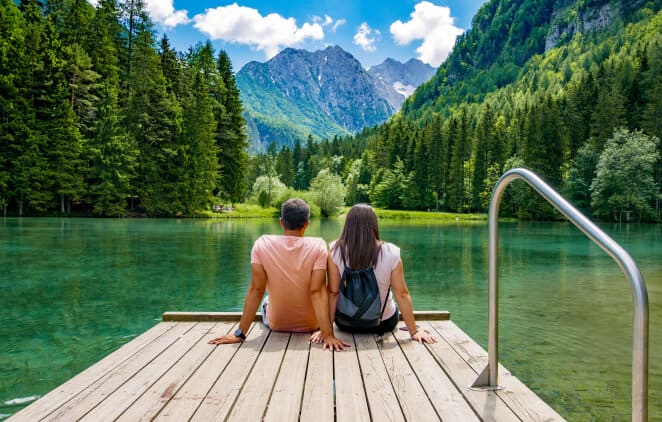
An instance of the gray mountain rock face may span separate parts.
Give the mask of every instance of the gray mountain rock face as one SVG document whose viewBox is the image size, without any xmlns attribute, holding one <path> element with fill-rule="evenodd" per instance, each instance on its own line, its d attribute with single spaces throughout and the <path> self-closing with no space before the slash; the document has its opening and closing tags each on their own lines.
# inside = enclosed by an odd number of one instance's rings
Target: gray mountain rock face
<svg viewBox="0 0 662 422">
<path fill-rule="evenodd" d="M 403 64 L 391 59 L 366 71 L 358 60 L 337 45 L 313 52 L 290 48 L 284 50 L 265 63 L 253 62 L 247 63 L 237 74 L 237 84 L 240 90 L 248 126 L 248 130 L 254 149 L 258 149 L 272 142 L 291 145 L 297 138 L 301 139 L 311 134 L 315 137 L 328 138 L 356 133 L 364 128 L 383 123 L 397 111 L 406 97 L 421 83 L 433 75 L 435 69 L 415 59 Z"/>
<path fill-rule="evenodd" d="M 373 78 L 377 84 L 382 85 L 385 92 L 385 96 L 394 107 L 398 110 L 406 98 L 413 93 L 416 88 L 424 82 L 431 78 L 436 72 L 435 68 L 417 59 L 411 59 L 404 64 L 388 57 L 382 64 L 369 68 L 368 72 Z"/>
</svg>

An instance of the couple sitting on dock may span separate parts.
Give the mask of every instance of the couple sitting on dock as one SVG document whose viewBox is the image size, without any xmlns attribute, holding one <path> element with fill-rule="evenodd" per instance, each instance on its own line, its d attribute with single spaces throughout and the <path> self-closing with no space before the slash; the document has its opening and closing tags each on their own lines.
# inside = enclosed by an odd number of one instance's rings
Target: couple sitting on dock
<svg viewBox="0 0 662 422">
<path fill-rule="evenodd" d="M 333 322 L 344 331 L 382 334 L 394 330 L 399 320 L 398 311 L 391 296 L 394 296 L 412 340 L 423 342 L 435 342 L 434 338 L 426 332 L 416 328 L 411 298 L 404 279 L 403 267 L 398 246 L 380 240 L 376 215 L 369 205 L 356 205 L 348 212 L 343 230 L 339 239 L 331 243 L 329 253 L 323 239 L 315 237 L 303 237 L 309 224 L 310 208 L 302 199 L 295 198 L 282 203 L 280 223 L 283 230 L 283 235 L 264 235 L 255 241 L 251 254 L 252 276 L 238 328 L 234 333 L 211 340 L 210 344 L 236 343 L 245 340 L 251 323 L 266 290 L 269 294 L 262 307 L 263 322 L 274 331 L 307 332 L 312 331 L 311 342 L 323 344 L 324 349 L 339 351 L 350 345 L 334 337 Z M 375 280 L 379 294 L 378 322 L 371 324 L 353 324 L 352 319 L 341 318 L 342 310 L 337 306 L 352 307 L 343 294 L 339 295 L 341 280 L 346 284 L 348 275 L 356 281 Z"/>
</svg>

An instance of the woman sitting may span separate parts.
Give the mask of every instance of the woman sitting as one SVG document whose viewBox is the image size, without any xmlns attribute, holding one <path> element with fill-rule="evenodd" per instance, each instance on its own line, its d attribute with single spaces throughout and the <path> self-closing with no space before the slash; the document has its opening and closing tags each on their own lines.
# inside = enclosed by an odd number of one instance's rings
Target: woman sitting
<svg viewBox="0 0 662 422">
<path fill-rule="evenodd" d="M 341 330 L 356 333 L 370 333 L 381 334 L 394 330 L 399 320 L 398 311 L 391 296 L 394 296 L 412 339 L 421 342 L 432 343 L 436 340 L 426 331 L 417 329 L 414 316 L 412 301 L 404 277 L 403 265 L 400 256 L 400 249 L 394 244 L 380 240 L 377 218 L 373 209 L 367 204 L 359 204 L 352 207 L 346 217 L 345 224 L 339 239 L 330 243 L 330 249 L 327 266 L 330 317 Z M 378 285 L 381 313 L 381 321 L 371 327 L 361 326 L 357 324 L 352 325 L 347 318 L 339 318 L 336 313 L 339 302 L 339 294 L 342 275 L 346 268 L 350 270 L 373 270 Z M 317 343 L 316 333 L 310 340 Z M 390 295 L 390 289 L 394 292 Z"/>
</svg>

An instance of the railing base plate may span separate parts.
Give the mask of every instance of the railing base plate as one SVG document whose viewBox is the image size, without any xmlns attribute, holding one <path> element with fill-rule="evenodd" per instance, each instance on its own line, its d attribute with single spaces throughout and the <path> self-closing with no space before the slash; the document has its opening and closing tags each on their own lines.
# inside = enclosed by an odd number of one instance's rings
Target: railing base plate
<svg viewBox="0 0 662 422">
<path fill-rule="evenodd" d="M 503 386 L 495 385 L 490 385 L 489 372 L 489 364 L 483 370 L 478 377 L 474 382 L 469 388 L 469 389 L 477 391 L 492 391 L 503 390 L 504 388 Z"/>
</svg>

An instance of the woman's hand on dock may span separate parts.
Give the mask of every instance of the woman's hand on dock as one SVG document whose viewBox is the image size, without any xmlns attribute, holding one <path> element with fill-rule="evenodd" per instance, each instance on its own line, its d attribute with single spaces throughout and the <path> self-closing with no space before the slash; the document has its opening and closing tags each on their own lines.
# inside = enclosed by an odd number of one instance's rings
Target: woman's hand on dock
<svg viewBox="0 0 662 422">
<path fill-rule="evenodd" d="M 344 348 L 352 346 L 350 344 L 342 340 L 336 338 L 335 336 L 331 335 L 326 338 L 323 337 L 319 329 L 310 336 L 310 342 L 314 344 L 323 344 L 323 348 L 325 351 L 328 347 L 329 350 L 342 351 Z"/>
<path fill-rule="evenodd" d="M 342 351 L 344 348 L 352 346 L 350 344 L 344 341 L 339 339 L 332 335 L 322 339 L 323 346 L 323 350 L 326 350 L 327 348 L 332 351 Z"/>
<path fill-rule="evenodd" d="M 418 330 L 413 334 L 411 336 L 412 339 L 419 342 L 420 343 L 435 343 L 436 339 L 426 330 Z"/>
</svg>

